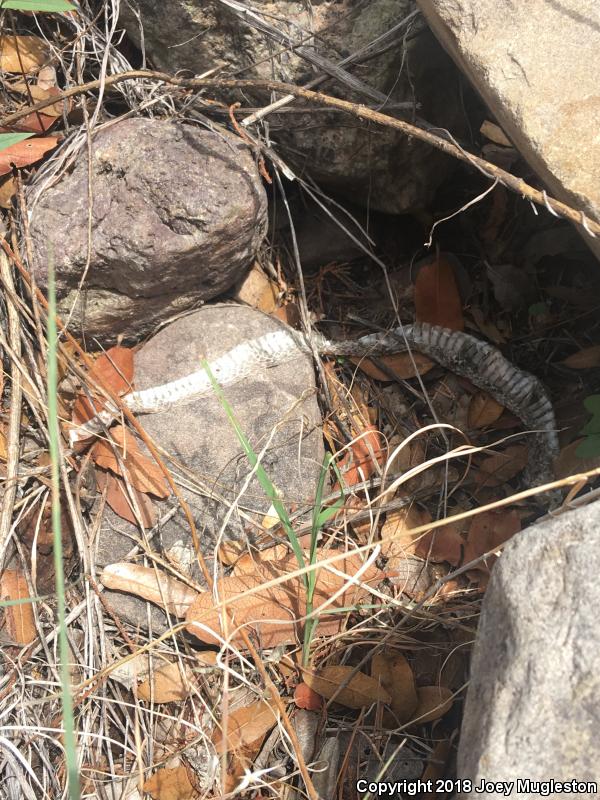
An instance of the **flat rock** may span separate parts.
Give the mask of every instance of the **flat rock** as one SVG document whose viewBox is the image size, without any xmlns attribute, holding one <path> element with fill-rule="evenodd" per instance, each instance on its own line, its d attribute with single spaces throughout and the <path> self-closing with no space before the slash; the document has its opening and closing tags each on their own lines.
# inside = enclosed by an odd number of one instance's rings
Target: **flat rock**
<svg viewBox="0 0 600 800">
<path fill-rule="evenodd" d="M 437 36 L 482 96 L 507 135 L 553 195 L 600 223 L 600 148 L 597 143 L 600 125 L 600 95 L 598 91 L 598 72 L 600 68 L 600 4 L 595 0 L 530 0 L 521 3 L 510 0 L 418 0 L 420 7 Z M 593 250 L 600 258 L 600 240 L 586 237 Z"/>
<path fill-rule="evenodd" d="M 458 73 L 450 59 L 414 12 L 415 0 L 329 0 L 311 4 L 289 0 L 271 0 L 254 4 L 252 18 L 223 3 L 204 0 L 139 0 L 121 4 L 120 19 L 137 45 L 145 47 L 149 61 L 172 73 L 183 69 L 199 75 L 216 68 L 220 76 L 281 81 L 301 86 L 325 72 L 299 54 L 303 50 L 336 66 L 351 54 L 362 52 L 365 57 L 345 66 L 348 76 L 359 80 L 364 87 L 349 87 L 343 80 L 327 80 L 318 90 L 412 119 L 414 110 L 433 124 L 450 129 L 458 136 L 464 132 Z M 453 164 L 452 160 L 424 144 L 388 128 L 378 127 L 348 115 L 296 102 L 287 109 L 268 115 L 269 127 L 278 152 L 301 173 L 308 171 L 319 183 L 364 206 L 390 213 L 402 213 L 426 207 Z M 227 96 L 226 100 L 243 99 L 246 105 L 267 105 L 273 100 L 268 90 L 244 89 L 244 95 Z M 270 35 L 250 23 L 256 17 L 276 32 Z"/>
<path fill-rule="evenodd" d="M 189 504 L 196 523 L 204 556 L 212 559 L 217 538 L 243 540 L 246 534 L 253 534 L 271 503 L 254 477 L 244 490 L 251 468 L 224 410 L 216 396 L 207 396 L 161 413 L 142 415 L 138 418 L 157 444 L 172 457 L 171 468 L 185 501 Z M 309 356 L 299 352 L 298 357 L 279 366 L 259 369 L 239 383 L 225 387 L 225 394 L 241 427 L 257 453 L 263 452 L 262 463 L 288 509 L 310 503 L 313 498 L 324 454 L 320 414 L 317 402 L 313 366 Z M 148 341 L 135 355 L 135 384 L 138 389 L 150 388 L 184 376 L 198 369 L 203 355 L 210 361 L 239 344 L 278 329 L 281 323 L 253 309 L 240 305 L 211 304 L 170 324 Z M 168 555 L 188 574 L 199 577 L 188 524 L 174 497 L 157 505 L 157 511 L 166 519 L 153 533 L 150 543 L 153 550 Z M 98 540 L 96 562 L 100 566 L 122 560 L 133 548 L 140 535 L 134 526 L 106 509 Z"/>
<path fill-rule="evenodd" d="M 175 313 L 180 313 L 224 292 L 241 277 L 265 236 L 267 216 L 266 196 L 251 152 L 237 137 L 178 122 L 131 118 L 97 132 L 92 143 L 92 235 L 88 266 L 88 158 L 80 156 L 73 170 L 41 194 L 32 214 L 31 230 L 34 258 L 33 270 L 39 285 L 46 286 L 49 243 L 52 247 L 61 315 L 68 319 L 72 308 L 71 328 L 108 343 L 119 335 L 138 340 Z"/>
<path fill-rule="evenodd" d="M 534 787 L 517 787 L 517 779 L 600 782 L 597 737 L 600 721 L 600 622 L 597 611 L 600 606 L 600 541 L 598 537 L 600 506 L 598 502 L 531 527 L 511 540 L 494 570 L 485 597 L 473 656 L 458 756 L 458 776 L 478 786 L 483 781 L 515 781 L 510 796 L 540 797 Z M 464 797 L 498 798 L 494 791 L 472 792 Z M 597 792 L 582 792 L 579 797 L 597 796 Z M 549 797 L 564 796 L 551 790 Z"/>
</svg>

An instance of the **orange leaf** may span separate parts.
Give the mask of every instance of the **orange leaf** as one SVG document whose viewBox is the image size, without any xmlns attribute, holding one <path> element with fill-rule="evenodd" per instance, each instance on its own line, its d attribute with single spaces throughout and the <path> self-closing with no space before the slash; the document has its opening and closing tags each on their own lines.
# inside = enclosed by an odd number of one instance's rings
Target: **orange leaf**
<svg viewBox="0 0 600 800">
<path fill-rule="evenodd" d="M 323 698 L 303 681 L 296 686 L 294 693 L 294 701 L 297 707 L 308 710 L 317 711 L 321 709 L 323 705 Z"/>
<path fill-rule="evenodd" d="M 110 349 L 96 360 L 89 373 L 90 382 L 93 382 L 119 396 L 126 394 L 132 389 L 134 366 L 132 349 L 117 346 Z M 75 404 L 73 412 L 73 421 L 77 424 L 83 424 L 93 417 L 96 411 L 100 410 L 105 404 L 104 398 L 98 397 L 95 401 L 93 409 L 86 395 L 82 393 Z"/>
<path fill-rule="evenodd" d="M 118 425 L 109 432 L 114 445 L 105 440 L 97 440 L 92 449 L 92 459 L 97 466 L 111 471 L 116 474 L 127 478 L 135 489 L 162 498 L 168 497 L 170 493 L 163 475 L 158 465 L 139 450 L 136 439 L 130 431 L 123 426 Z M 121 460 L 117 459 L 117 451 L 121 454 Z"/>
<path fill-rule="evenodd" d="M 18 120 L 10 129 L 6 128 L 0 127 L 0 133 L 18 131 L 38 133 L 46 133 L 57 121 L 57 117 L 41 112 L 33 112 Z"/>
<path fill-rule="evenodd" d="M 123 480 L 113 474 L 97 469 L 96 474 L 97 485 L 100 490 L 106 489 L 106 502 L 117 515 L 137 526 L 138 520 L 135 514 Z M 144 493 L 136 489 L 132 485 L 131 490 L 135 496 L 141 517 L 141 521 L 146 529 L 151 528 L 156 524 L 157 516 L 151 499 Z"/>
<path fill-rule="evenodd" d="M 19 645 L 28 645 L 38 636 L 35 627 L 32 603 L 23 603 L 15 605 L 4 607 L 4 624 L 10 641 Z M 12 601 L 24 599 L 30 597 L 25 577 L 19 570 L 4 570 L 0 578 L 0 601 Z"/>
<path fill-rule="evenodd" d="M 41 138 L 31 138 L 15 144 L 0 151 L 0 176 L 11 172 L 13 167 L 20 168 L 30 165 L 41 159 L 48 151 L 56 147 L 58 141 L 58 137 L 52 136 L 48 136 Z"/>
<path fill-rule="evenodd" d="M 462 304 L 453 269 L 449 261 L 438 254 L 430 263 L 424 264 L 418 272 L 415 283 L 415 308 L 417 321 L 436 325 L 454 330 L 464 330 L 464 321 L 462 311 Z"/>
<path fill-rule="evenodd" d="M 473 518 L 468 531 L 464 554 L 464 563 L 468 563 L 473 560 L 494 549 L 508 540 L 515 534 L 521 530 L 521 522 L 518 512 L 514 510 L 507 511 L 503 510 L 498 512 L 490 511 L 484 512 Z M 483 572 L 489 571 L 489 567 L 486 563 L 482 562 L 473 569 Z M 492 562 L 496 560 L 496 556 L 489 556 Z"/>
<path fill-rule="evenodd" d="M 151 795 L 154 800 L 192 800 L 198 795 L 190 776 L 190 772 L 185 765 L 181 765 L 173 768 L 165 767 L 152 774 L 145 782 L 143 787 L 143 791 Z"/>
<path fill-rule="evenodd" d="M 385 458 L 387 450 L 382 436 L 374 425 L 367 425 L 362 435 L 350 445 L 349 449 L 340 462 L 339 467 L 343 474 L 345 484 L 349 487 L 368 479 L 375 471 L 375 463 L 381 464 Z M 333 492 L 338 488 L 337 482 Z"/>
</svg>

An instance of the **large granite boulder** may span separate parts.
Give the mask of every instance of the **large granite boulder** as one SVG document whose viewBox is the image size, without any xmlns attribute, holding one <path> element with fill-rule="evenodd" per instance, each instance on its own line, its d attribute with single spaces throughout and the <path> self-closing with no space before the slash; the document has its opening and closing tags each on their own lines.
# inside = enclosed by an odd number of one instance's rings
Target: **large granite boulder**
<svg viewBox="0 0 600 800">
<path fill-rule="evenodd" d="M 342 67 L 362 85 L 349 88 L 343 81 L 327 79 L 318 89 L 357 102 L 363 102 L 393 115 L 420 114 L 432 124 L 451 129 L 457 136 L 464 130 L 458 71 L 415 12 L 414 0 L 326 0 L 317 4 L 284 0 L 257 0 L 251 13 L 242 12 L 235 2 L 212 0 L 133 0 L 121 4 L 121 21 L 131 36 L 156 66 L 174 72 L 184 69 L 199 75 L 218 67 L 220 76 L 278 80 L 303 86 L 322 73 L 320 58 L 335 66 L 351 55 L 362 51 L 362 58 Z M 281 154 L 301 172 L 306 171 L 324 185 L 369 207 L 390 213 L 402 213 L 426 207 L 453 163 L 449 158 L 418 141 L 347 115 L 293 102 L 289 108 L 268 117 L 270 134 Z M 244 104 L 268 105 L 272 99 L 270 92 L 244 90 Z M 270 29 L 271 34 L 256 28 L 256 20 Z"/>
<path fill-rule="evenodd" d="M 600 69 L 600 4 L 595 0 L 530 0 L 518 3 L 511 0 L 418 0 L 419 5 L 437 36 L 482 96 L 506 133 L 552 194 L 600 223 L 600 147 L 598 143 L 600 124 L 600 94 L 598 88 L 598 73 Z M 600 240 L 586 237 L 595 253 L 600 257 Z"/>
<path fill-rule="evenodd" d="M 597 734 L 600 724 L 600 623 L 598 612 L 600 605 L 600 506 L 598 502 L 533 526 L 511 540 L 494 570 L 484 601 L 474 653 L 458 756 L 458 777 L 472 781 L 474 790 L 464 793 L 464 797 L 498 798 L 493 782 L 509 781 L 508 795 L 521 798 L 541 796 L 535 781 L 576 781 L 600 783 Z M 578 791 L 579 798 L 597 796 L 597 790 Z M 564 796 L 558 788 L 550 786 L 547 797 Z M 487 782 L 489 787 L 479 792 L 475 790 Z"/>
<path fill-rule="evenodd" d="M 92 185 L 88 188 L 88 160 L 80 157 L 71 172 L 45 191 L 32 210 L 31 231 L 34 255 L 33 271 L 39 284 L 46 285 L 48 258 L 52 247 L 61 312 L 75 330 L 111 343 L 120 334 L 135 340 L 155 329 L 165 319 L 223 293 L 240 278 L 256 253 L 267 229 L 267 199 L 252 154 L 238 137 L 172 121 L 137 118 L 124 120 L 95 134 L 92 146 Z M 91 244 L 88 263 L 89 193 L 91 197 Z"/>
</svg>

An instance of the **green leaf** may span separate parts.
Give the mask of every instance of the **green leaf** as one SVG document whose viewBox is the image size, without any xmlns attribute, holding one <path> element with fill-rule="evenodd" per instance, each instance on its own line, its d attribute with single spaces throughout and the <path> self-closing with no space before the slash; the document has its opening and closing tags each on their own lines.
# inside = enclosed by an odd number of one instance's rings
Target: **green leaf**
<svg viewBox="0 0 600 800">
<path fill-rule="evenodd" d="M 588 436 L 593 435 L 600 434 L 600 416 L 595 415 L 592 419 L 587 422 L 585 426 L 581 429 L 580 434 Z"/>
<path fill-rule="evenodd" d="M 532 304 L 529 308 L 528 312 L 530 316 L 539 316 L 548 313 L 549 307 L 547 303 L 543 301 Z"/>
<path fill-rule="evenodd" d="M 578 458 L 594 458 L 600 456 L 600 434 L 589 435 L 584 441 L 583 440 L 577 448 L 575 453 Z"/>
<path fill-rule="evenodd" d="M 316 522 L 319 529 L 340 510 L 344 503 L 344 498 L 340 497 L 332 506 L 326 507 L 321 511 L 317 517 Z"/>
<path fill-rule="evenodd" d="M 34 135 L 33 133 L 0 133 L 0 151 L 4 150 Z"/>
<path fill-rule="evenodd" d="M 596 415 L 600 415 L 600 394 L 587 396 L 584 400 L 584 406 L 591 414 Z"/>
<path fill-rule="evenodd" d="M 72 3 L 67 0 L 0 0 L 0 8 L 20 11 L 43 12 L 58 12 L 75 11 L 76 7 Z"/>
</svg>

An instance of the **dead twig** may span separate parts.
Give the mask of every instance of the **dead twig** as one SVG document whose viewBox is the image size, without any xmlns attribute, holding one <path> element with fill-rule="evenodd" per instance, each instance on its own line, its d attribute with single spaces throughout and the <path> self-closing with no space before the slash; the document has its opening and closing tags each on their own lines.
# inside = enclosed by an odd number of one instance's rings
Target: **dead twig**
<svg viewBox="0 0 600 800">
<path fill-rule="evenodd" d="M 24 109 L 9 115 L 0 120 L 0 127 L 9 128 L 28 114 L 39 111 L 61 100 L 130 80 L 154 80 L 185 89 L 259 89 L 291 95 L 348 113 L 360 119 L 397 130 L 426 143 L 443 152 L 475 167 L 491 179 L 495 179 L 510 190 L 549 210 L 553 214 L 567 219 L 583 227 L 591 237 L 600 236 L 600 223 L 588 218 L 585 214 L 531 186 L 521 179 L 482 158 L 468 152 L 452 141 L 403 120 L 394 118 L 363 105 L 277 81 L 253 80 L 230 80 L 207 78 L 191 79 L 176 77 L 166 73 L 144 70 L 131 70 L 72 87 Z"/>
<path fill-rule="evenodd" d="M 7 303 L 8 315 L 9 338 L 11 349 L 11 390 L 9 416 L 7 436 L 7 452 L 6 479 L 0 519 L 0 573 L 3 569 L 10 535 L 14 503 L 16 494 L 19 458 L 19 446 L 22 394 L 22 379 L 21 372 L 16 362 L 21 353 L 21 341 L 19 313 L 9 298 Z M 3 283 L 11 289 L 11 294 L 14 293 L 14 287 L 11 266 L 5 253 L 0 250 L 0 273 Z"/>
</svg>

